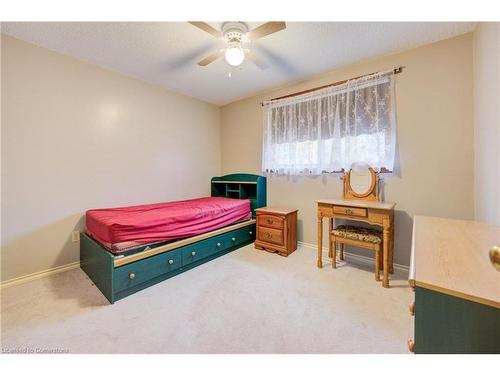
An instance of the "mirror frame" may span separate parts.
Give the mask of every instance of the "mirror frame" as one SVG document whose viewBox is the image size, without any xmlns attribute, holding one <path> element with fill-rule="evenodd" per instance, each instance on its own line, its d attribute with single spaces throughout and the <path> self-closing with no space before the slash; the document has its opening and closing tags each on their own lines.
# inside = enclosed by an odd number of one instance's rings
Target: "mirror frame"
<svg viewBox="0 0 500 375">
<path fill-rule="evenodd" d="M 372 168 L 368 167 L 371 178 L 371 183 L 366 193 L 360 194 L 355 192 L 352 188 L 350 184 L 350 174 L 352 170 L 346 171 L 345 170 L 343 178 L 344 184 L 344 190 L 343 199 L 360 199 L 374 201 L 380 201 L 379 182 L 379 177 L 377 172 Z"/>
</svg>

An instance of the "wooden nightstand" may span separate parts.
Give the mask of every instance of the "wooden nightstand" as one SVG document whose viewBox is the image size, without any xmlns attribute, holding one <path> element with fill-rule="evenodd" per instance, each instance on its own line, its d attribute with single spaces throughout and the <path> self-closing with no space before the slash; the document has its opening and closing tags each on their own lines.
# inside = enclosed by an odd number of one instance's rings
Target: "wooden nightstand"
<svg viewBox="0 0 500 375">
<path fill-rule="evenodd" d="M 280 255 L 287 256 L 297 249 L 297 214 L 298 210 L 294 209 L 277 209 L 265 207 L 256 209 L 257 227 L 256 229 L 257 233 L 255 244 L 255 249 L 265 250 L 271 252 L 278 252 Z"/>
</svg>

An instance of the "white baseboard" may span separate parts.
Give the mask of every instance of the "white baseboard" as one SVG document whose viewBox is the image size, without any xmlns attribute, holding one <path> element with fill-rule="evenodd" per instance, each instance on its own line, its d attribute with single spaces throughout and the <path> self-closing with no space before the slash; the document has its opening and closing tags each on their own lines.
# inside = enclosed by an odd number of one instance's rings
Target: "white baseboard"
<svg viewBox="0 0 500 375">
<path fill-rule="evenodd" d="M 22 284 L 48 276 L 68 271 L 80 267 L 80 261 L 75 262 L 71 263 L 46 270 L 37 272 L 27 275 L 8 280 L 4 281 L 0 283 L 0 289 Z"/>
<path fill-rule="evenodd" d="M 345 256 L 347 260 L 351 259 L 356 262 L 369 265 L 373 265 L 374 259 L 366 256 L 355 254 L 350 253 L 346 251 Z M 409 266 L 394 263 L 393 265 L 394 269 L 400 270 L 402 271 L 409 272 Z M 317 250 L 317 245 L 300 241 L 298 241 L 298 244 L 304 247 L 313 249 Z M 328 257 L 328 247 L 322 247 L 324 257 Z"/>
<path fill-rule="evenodd" d="M 4 281 L 0 283 L 0 289 L 22 284 L 31 281 L 39 279 L 48 276 L 68 271 L 80 267 L 80 262 L 77 261 L 66 265 L 60 266 L 12 279 Z M 370 265 L 373 264 L 373 259 L 365 256 L 344 252 L 347 260 L 351 259 L 359 263 Z M 394 268 L 402 271 L 409 272 L 409 267 L 407 266 L 394 263 Z M 298 244 L 306 248 L 317 249 L 316 245 L 300 241 L 298 241 Z M 326 258 L 328 255 L 328 248 L 323 247 L 323 252 Z"/>
</svg>

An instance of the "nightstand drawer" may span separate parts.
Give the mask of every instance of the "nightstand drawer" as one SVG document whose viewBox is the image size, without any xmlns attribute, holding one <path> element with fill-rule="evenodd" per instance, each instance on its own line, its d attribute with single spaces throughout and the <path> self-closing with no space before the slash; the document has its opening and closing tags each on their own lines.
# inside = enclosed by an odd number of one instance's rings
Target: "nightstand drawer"
<svg viewBox="0 0 500 375">
<path fill-rule="evenodd" d="M 284 235 L 282 230 L 279 230 L 270 228 L 262 227 L 258 227 L 258 240 L 260 241 L 277 244 L 282 245 L 284 244 Z"/>
<path fill-rule="evenodd" d="M 257 215 L 257 226 L 263 226 L 271 228 L 280 229 L 284 228 L 284 219 L 277 216 L 260 214 L 262 215 Z"/>
<path fill-rule="evenodd" d="M 332 211 L 336 214 L 340 214 L 349 216 L 366 217 L 367 215 L 367 210 L 364 208 L 353 207 L 339 206 L 334 206 Z"/>
</svg>

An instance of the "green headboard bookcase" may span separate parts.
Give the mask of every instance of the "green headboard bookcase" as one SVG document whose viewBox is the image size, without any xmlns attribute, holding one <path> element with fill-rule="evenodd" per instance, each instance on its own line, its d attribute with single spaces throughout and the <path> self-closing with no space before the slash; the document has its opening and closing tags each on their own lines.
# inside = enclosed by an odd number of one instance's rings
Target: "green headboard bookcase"
<svg viewBox="0 0 500 375">
<path fill-rule="evenodd" d="M 266 177 L 252 174 L 236 173 L 238 174 L 231 174 L 219 177 L 213 177 L 211 180 L 211 196 L 216 197 L 224 197 L 240 199 L 250 199 L 252 212 L 253 216 L 255 216 L 255 209 L 266 206 L 267 202 L 266 199 L 267 195 L 266 186 L 267 184 Z"/>
</svg>

